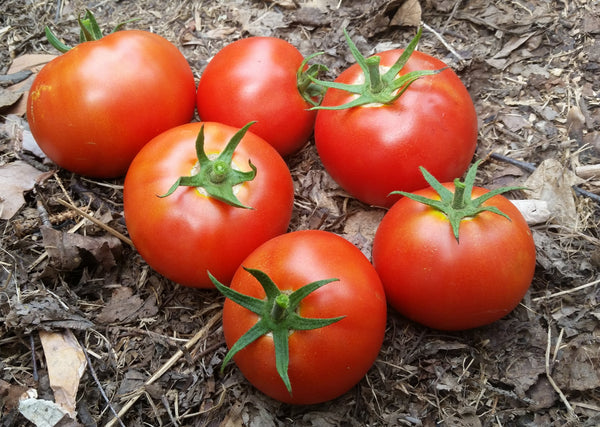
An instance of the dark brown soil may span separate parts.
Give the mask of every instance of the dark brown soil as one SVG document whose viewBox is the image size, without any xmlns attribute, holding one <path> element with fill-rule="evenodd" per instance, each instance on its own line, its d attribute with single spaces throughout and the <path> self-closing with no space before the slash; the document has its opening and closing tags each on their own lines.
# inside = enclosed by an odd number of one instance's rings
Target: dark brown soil
<svg viewBox="0 0 600 427">
<path fill-rule="evenodd" d="M 117 425 L 110 410 L 120 411 L 122 424 L 128 426 L 408 425 L 485 426 L 600 425 L 600 254 L 598 196 L 600 189 L 598 174 L 587 176 L 583 167 L 600 163 L 600 4 L 593 0 L 526 0 L 513 1 L 421 0 L 421 19 L 426 25 L 419 49 L 441 58 L 457 72 L 472 95 L 481 122 L 476 158 L 485 158 L 478 184 L 492 188 L 504 185 L 526 185 L 534 191 L 513 196 L 549 200 L 553 217 L 532 225 L 539 259 L 531 290 L 511 314 L 490 326 L 448 334 L 422 327 L 390 310 L 385 342 L 372 369 L 355 388 L 333 401 L 313 406 L 292 406 L 276 402 L 252 388 L 233 364 L 219 372 L 226 351 L 220 321 L 221 295 L 181 287 L 154 273 L 131 247 L 108 231 L 127 234 L 122 215 L 122 180 L 91 180 L 57 169 L 28 150 L 26 121 L 8 91 L 18 91 L 12 81 L 0 80 L 0 172 L 15 162 L 25 162 L 40 172 L 25 192 L 15 215 L 0 222 L 0 426 L 29 425 L 17 407 L 20 394 L 35 389 L 39 398 L 54 401 L 39 331 L 72 332 L 90 359 L 77 390 L 77 421 L 63 420 L 60 425 Z M 232 40 L 254 35 L 278 36 L 293 43 L 306 55 L 320 50 L 332 77 L 353 62 L 341 34 L 345 26 L 364 54 L 407 45 L 419 20 L 418 1 L 298 0 L 260 1 L 84 1 L 3 0 L 0 18 L 0 74 L 7 74 L 15 61 L 29 54 L 56 53 L 45 40 L 43 30 L 48 24 L 70 44 L 77 42 L 76 18 L 87 6 L 107 28 L 133 17 L 140 18 L 126 27 L 150 30 L 168 38 L 183 51 L 198 78 L 211 56 Z M 322 169 L 312 142 L 287 160 L 298 188 L 291 230 L 318 228 L 339 233 L 369 255 L 374 231 L 384 211 L 361 204 L 341 191 Z M 541 178 L 533 179 L 531 170 L 542 163 L 548 168 Z M 523 168 L 494 157 L 493 153 L 527 163 Z M 97 220 L 94 224 L 71 207 L 80 207 Z M 591 194 L 575 193 L 571 184 Z M 0 187 L 9 182 L 0 174 Z"/>
</svg>

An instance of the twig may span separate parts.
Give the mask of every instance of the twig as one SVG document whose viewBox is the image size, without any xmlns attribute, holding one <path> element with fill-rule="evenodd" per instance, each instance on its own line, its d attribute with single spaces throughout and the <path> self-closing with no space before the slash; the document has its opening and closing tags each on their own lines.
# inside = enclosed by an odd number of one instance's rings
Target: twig
<svg viewBox="0 0 600 427">
<path fill-rule="evenodd" d="M 452 10 L 445 23 L 440 33 L 442 35 L 444 34 L 450 22 L 454 17 L 462 1 L 463 0 L 457 0 L 454 5 Z"/>
<path fill-rule="evenodd" d="M 489 157 L 518 167 L 528 172 L 535 172 L 536 168 L 535 164 L 518 160 L 496 153 L 490 153 Z"/>
<path fill-rule="evenodd" d="M 114 418 L 107 423 L 105 427 L 109 427 L 113 426 L 117 419 L 125 414 L 135 403 L 144 392 L 145 387 L 149 386 L 157 380 L 173 366 L 184 354 L 183 350 L 178 350 L 170 359 L 142 385 L 122 408 L 117 415 L 117 418 Z M 198 331 L 183 347 L 187 350 L 191 349 L 201 338 L 207 334 L 210 329 L 219 319 L 221 315 L 220 311 L 207 321 L 203 328 Z"/>
<path fill-rule="evenodd" d="M 167 397 L 164 395 L 161 396 L 161 401 L 163 405 L 166 409 L 168 415 L 172 423 L 175 427 L 179 427 L 179 423 L 177 421 L 173 416 Z"/>
<path fill-rule="evenodd" d="M 600 279 L 591 282 L 574 288 L 562 291 L 552 294 L 544 296 L 534 298 L 533 301 L 536 302 L 541 300 L 548 299 L 560 296 L 579 291 L 598 284 L 600 283 Z"/>
<path fill-rule="evenodd" d="M 81 347 L 85 357 L 88 367 L 93 378 L 96 383 L 101 395 L 107 404 L 111 412 L 116 418 L 121 426 L 125 427 L 125 425 L 119 417 L 116 411 L 112 405 L 101 384 L 94 369 L 90 358 L 85 346 L 79 343 L 80 347 Z"/>
<path fill-rule="evenodd" d="M 130 239 L 118 231 L 99 220 L 95 218 L 79 208 L 59 198 L 55 200 L 60 204 L 68 208 L 73 210 L 85 218 L 92 222 L 130 246 L 135 247 Z"/>
<path fill-rule="evenodd" d="M 551 327 L 549 324 L 548 328 L 547 339 L 547 345 L 545 357 L 545 366 L 546 376 L 548 380 L 553 388 L 558 394 L 563 403 L 567 409 L 570 416 L 574 419 L 578 418 L 575 413 L 573 408 L 561 390 L 553 379 L 550 372 L 551 371 L 550 366 L 551 339 Z"/>
<path fill-rule="evenodd" d="M 30 334 L 30 341 L 32 357 L 33 380 L 36 382 L 39 380 L 37 368 L 37 363 L 36 356 L 34 339 L 32 334 Z"/>
<path fill-rule="evenodd" d="M 441 42 L 450 52 L 452 54 L 461 62 L 465 61 L 463 57 L 444 39 L 442 35 L 441 35 L 435 30 L 427 24 L 424 22 L 422 22 L 422 26 L 429 31 L 433 33 L 436 38 L 441 41 Z"/>
</svg>

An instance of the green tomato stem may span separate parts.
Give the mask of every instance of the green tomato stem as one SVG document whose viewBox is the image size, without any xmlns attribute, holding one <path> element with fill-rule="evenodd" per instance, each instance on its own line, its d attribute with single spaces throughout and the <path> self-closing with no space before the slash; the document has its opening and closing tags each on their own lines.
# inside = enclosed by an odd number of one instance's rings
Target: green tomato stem
<svg viewBox="0 0 600 427">
<path fill-rule="evenodd" d="M 272 319 L 276 322 L 281 322 L 287 315 L 290 303 L 289 297 L 287 294 L 281 293 L 275 299 L 275 303 L 271 311 L 271 315 Z"/>
<path fill-rule="evenodd" d="M 78 21 L 80 33 L 80 43 L 102 39 L 103 34 L 92 12 L 87 8 L 84 17 L 79 16 Z M 63 43 L 52 31 L 49 27 L 45 27 L 45 34 L 49 43 L 61 53 L 65 53 L 69 51 L 71 47 Z M 126 24 L 140 19 L 138 17 L 118 24 L 111 32 L 111 34 L 121 29 Z"/>
<path fill-rule="evenodd" d="M 226 179 L 230 169 L 229 165 L 223 161 L 215 161 L 210 171 L 209 176 L 210 181 L 214 184 L 218 184 L 222 183 Z"/>
<path fill-rule="evenodd" d="M 209 271 L 208 274 L 218 291 L 234 302 L 258 315 L 259 319 L 238 341 L 231 346 L 223 361 L 222 370 L 235 354 L 262 336 L 271 333 L 273 337 L 276 365 L 276 369 L 288 391 L 292 394 L 292 386 L 288 375 L 289 359 L 289 335 L 296 330 L 309 330 L 321 328 L 342 320 L 344 316 L 332 318 L 304 318 L 297 314 L 296 310 L 304 298 L 316 290 L 338 279 L 327 279 L 309 283 L 288 295 L 280 290 L 267 274 L 259 270 L 242 267 L 260 283 L 266 293 L 266 299 L 258 299 L 234 290 L 222 284 Z"/>
<path fill-rule="evenodd" d="M 457 178 L 454 181 L 455 190 L 452 203 L 452 208 L 456 210 L 461 210 L 465 207 L 464 198 L 465 191 L 466 185 Z"/>
<path fill-rule="evenodd" d="M 166 193 L 158 197 L 166 197 L 175 192 L 178 187 L 183 186 L 203 188 L 209 196 L 235 207 L 251 209 L 250 207 L 243 205 L 235 195 L 233 189 L 236 185 L 253 180 L 256 175 L 257 171 L 256 167 L 249 160 L 249 166 L 251 170 L 246 172 L 238 170 L 232 167 L 232 162 L 234 151 L 251 125 L 256 122 L 250 122 L 241 129 L 233 136 L 224 149 L 215 160 L 209 159 L 204 150 L 204 124 L 202 125 L 196 141 L 196 152 L 199 166 L 199 170 L 196 174 L 189 176 L 183 176 L 179 177 Z"/>
<path fill-rule="evenodd" d="M 370 90 L 373 94 L 377 94 L 381 93 L 384 89 L 384 85 L 379 68 L 380 62 L 380 57 L 376 56 L 365 59 L 367 67 L 366 78 L 370 85 Z"/>
<path fill-rule="evenodd" d="M 454 193 L 443 185 L 431 174 L 425 168 L 419 167 L 426 181 L 438 194 L 440 199 L 432 199 L 416 194 L 400 191 L 395 191 L 389 194 L 400 194 L 415 201 L 422 203 L 445 214 L 451 227 L 455 239 L 459 242 L 459 228 L 462 221 L 467 218 L 475 217 L 485 211 L 494 213 L 504 217 L 510 221 L 511 220 L 509 216 L 494 206 L 483 206 L 484 202 L 497 195 L 510 191 L 524 189 L 524 187 L 513 186 L 500 188 L 487 192 L 476 198 L 472 198 L 472 192 L 474 185 L 477 169 L 482 160 L 479 160 L 473 164 L 466 174 L 465 181 L 461 182 L 457 177 L 454 182 Z"/>
<path fill-rule="evenodd" d="M 317 79 L 313 76 L 307 75 L 315 84 L 327 89 L 333 88 L 346 91 L 358 96 L 347 103 L 335 106 L 315 106 L 311 109 L 338 110 L 347 109 L 373 103 L 387 105 L 396 101 L 409 87 L 415 81 L 426 76 L 435 75 L 448 67 L 436 70 L 415 70 L 400 76 L 398 75 L 407 62 L 414 51 L 423 31 L 420 27 L 416 35 L 396 61 L 385 73 L 381 74 L 380 65 L 381 57 L 377 55 L 367 58 L 362 55 L 344 28 L 344 33 L 349 49 L 362 71 L 364 78 L 364 82 L 356 84 L 349 84 L 337 82 L 329 82 Z"/>
</svg>

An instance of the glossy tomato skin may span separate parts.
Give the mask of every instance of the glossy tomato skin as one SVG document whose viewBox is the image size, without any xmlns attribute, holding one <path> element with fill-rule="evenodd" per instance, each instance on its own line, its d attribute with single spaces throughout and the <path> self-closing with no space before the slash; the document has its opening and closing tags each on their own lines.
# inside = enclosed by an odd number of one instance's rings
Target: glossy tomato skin
<svg viewBox="0 0 600 427">
<path fill-rule="evenodd" d="M 295 152 L 308 140 L 313 131 L 316 112 L 307 110 L 311 107 L 302 97 L 298 91 L 296 73 L 304 58 L 294 46 L 284 40 L 272 37 L 251 37 L 236 41 L 226 46 L 213 57 L 204 70 L 199 81 L 197 93 L 197 106 L 200 119 L 207 121 L 215 121 L 238 127 L 242 126 L 251 121 L 258 121 L 251 130 L 274 146 L 283 157 Z"/>
<path fill-rule="evenodd" d="M 146 31 L 130 30 L 115 32 L 96 41 L 84 42 L 48 63 L 36 77 L 29 92 L 27 114 L 32 133 L 40 147 L 56 164 L 72 172 L 93 177 L 108 178 L 124 175 L 132 159 L 142 146 L 155 136 L 172 127 L 189 122 L 194 114 L 195 102 L 195 82 L 190 66 L 176 46 L 158 35 Z"/>
<path fill-rule="evenodd" d="M 243 259 L 260 244 L 286 231 L 290 221 L 293 204 L 293 186 L 290 172 L 282 158 L 268 143 L 250 132 L 246 133 L 234 153 L 233 164 L 242 171 L 250 170 L 247 161 L 251 160 L 258 170 L 255 178 L 233 188 L 240 202 L 253 209 L 236 208 L 202 194 L 194 187 L 180 187 L 171 195 L 161 198 L 180 176 L 189 176 L 197 162 L 195 142 L 203 123 L 190 123 L 166 131 L 149 142 L 136 156 L 129 169 L 124 182 L 124 214 L 129 234 L 136 248 L 149 265 L 164 276 L 184 286 L 204 288 L 215 288 L 207 274 L 207 269 L 223 283 L 228 283 Z M 238 129 L 218 123 L 207 122 L 204 129 L 206 154 L 220 153 Z"/>
<path fill-rule="evenodd" d="M 270 336 L 263 336 L 235 355 L 233 359 L 245 377 L 256 387 L 267 395 L 283 402 L 295 404 L 309 404 L 327 401 L 345 393 L 363 378 L 376 359 L 383 341 L 386 322 L 386 302 L 381 282 L 372 265 L 359 249 L 343 238 L 332 233 L 316 230 L 303 230 L 279 236 L 258 247 L 243 263 L 244 267 L 265 271 L 280 289 L 293 291 L 313 281 L 335 278 L 340 280 L 328 284 L 309 295 L 301 303 L 299 313 L 305 317 L 324 318 L 347 316 L 342 320 L 320 329 L 293 332 L 289 339 L 290 362 L 288 370 L 292 388 L 291 396 L 276 371 L 273 341 Z M 227 345 L 231 347 L 258 319 L 257 315 L 227 299 L 223 311 L 223 328 Z M 230 288 L 257 298 L 265 298 L 261 285 L 247 272 L 240 267 L 233 278 Z"/>
<path fill-rule="evenodd" d="M 456 74 L 449 68 L 435 75 L 423 77 L 416 81 L 395 101 L 390 105 L 374 104 L 342 110 L 319 110 L 315 125 L 315 143 L 324 167 L 336 182 L 354 197 L 368 204 L 389 207 L 400 197 L 387 195 L 394 190 L 411 192 L 428 186 L 418 168 L 422 165 L 441 182 L 451 181 L 464 173 L 472 159 L 477 141 L 477 117 L 470 95 Z M 446 67 L 444 63 L 426 54 L 415 50 L 400 74 L 418 70 L 434 70 Z M 342 105 L 352 100 L 355 96 L 338 89 L 328 89 L 323 100 L 322 106 L 333 106 Z M 356 63 L 340 74 L 335 82 L 354 84 L 364 80 L 364 74 Z M 401 54 L 403 50 L 391 50 L 379 54 L 382 66 L 391 66 Z"/>
<path fill-rule="evenodd" d="M 460 223 L 458 244 L 446 216 L 437 210 L 405 197 L 401 199 L 386 213 L 375 235 L 372 255 L 374 265 L 384 285 L 388 302 L 396 310 L 410 319 L 432 328 L 443 330 L 464 330 L 489 324 L 503 317 L 515 308 L 528 290 L 534 274 L 536 253 L 531 231 L 517 208 L 505 197 L 497 195 L 484 202 L 483 206 L 495 206 L 510 217 L 511 221 L 495 213 L 483 212 Z M 434 199 L 436 193 L 430 188 L 414 192 Z M 473 198 L 485 193 L 485 189 L 474 187 Z M 453 191 L 453 184 L 443 184 Z"/>
</svg>

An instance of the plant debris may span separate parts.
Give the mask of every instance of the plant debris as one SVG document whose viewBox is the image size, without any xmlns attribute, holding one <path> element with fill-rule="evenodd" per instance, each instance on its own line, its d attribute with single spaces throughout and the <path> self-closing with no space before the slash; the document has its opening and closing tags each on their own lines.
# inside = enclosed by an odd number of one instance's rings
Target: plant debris
<svg viewBox="0 0 600 427">
<path fill-rule="evenodd" d="M 514 425 L 600 425 L 600 209 L 596 198 L 600 193 L 600 5 L 595 1 L 374 0 L 369 2 L 330 0 L 223 1 L 199 2 L 143 0 L 135 2 L 65 0 L 58 2 L 4 0 L 0 23 L 0 324 L 0 426 L 43 425 L 23 415 L 21 402 L 54 404 L 58 401 L 49 357 L 54 357 L 39 337 L 45 334 L 72 335 L 86 357 L 86 368 L 76 389 L 76 419 L 63 418 L 58 425 L 284 426 L 443 425 L 463 426 Z M 345 28 L 364 54 L 407 45 L 420 21 L 424 29 L 418 49 L 440 58 L 456 71 L 471 94 L 480 120 L 477 159 L 484 159 L 476 185 L 488 187 L 525 186 L 532 190 L 509 193 L 508 198 L 545 201 L 549 218 L 531 225 L 537 249 L 537 269 L 531 288 L 519 307 L 506 317 L 486 327 L 452 333 L 435 331 L 415 324 L 390 311 L 384 344 L 374 366 L 357 386 L 334 401 L 304 407 L 281 404 L 257 392 L 231 364 L 222 375 L 219 369 L 227 351 L 222 334 L 220 310 L 224 299 L 216 292 L 183 288 L 152 271 L 128 242 L 122 207 L 122 180 L 89 180 L 56 168 L 33 146 L 23 109 L 28 84 L 40 65 L 58 53 L 45 41 L 44 26 L 49 26 L 69 44 L 77 43 L 76 20 L 88 7 L 106 29 L 132 18 L 140 18 L 125 27 L 154 31 L 177 45 L 187 58 L 197 78 L 216 51 L 238 38 L 257 35 L 283 37 L 306 55 L 320 51 L 330 79 L 354 62 L 343 38 Z M 312 141 L 288 160 L 297 194 L 290 230 L 323 229 L 343 235 L 369 256 L 374 232 L 385 211 L 362 204 L 341 190 L 323 169 Z M 535 172 L 506 161 L 538 166 Z"/>
</svg>

